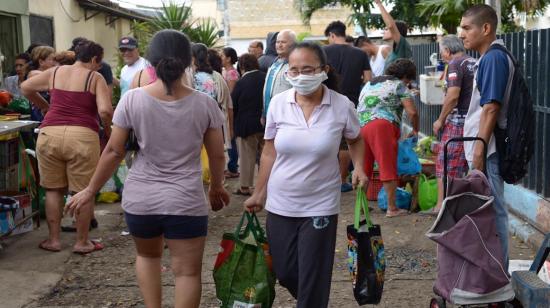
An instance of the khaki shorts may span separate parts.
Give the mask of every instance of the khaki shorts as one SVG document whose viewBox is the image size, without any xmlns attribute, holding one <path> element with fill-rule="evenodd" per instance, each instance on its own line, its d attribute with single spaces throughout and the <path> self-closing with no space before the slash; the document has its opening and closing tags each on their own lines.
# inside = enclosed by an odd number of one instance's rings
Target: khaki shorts
<svg viewBox="0 0 550 308">
<path fill-rule="evenodd" d="M 88 128 L 77 126 L 49 126 L 40 129 L 36 148 L 41 186 L 48 189 L 68 188 L 70 192 L 79 192 L 88 186 L 99 160 L 100 152 L 100 146 L 98 133 Z"/>
</svg>

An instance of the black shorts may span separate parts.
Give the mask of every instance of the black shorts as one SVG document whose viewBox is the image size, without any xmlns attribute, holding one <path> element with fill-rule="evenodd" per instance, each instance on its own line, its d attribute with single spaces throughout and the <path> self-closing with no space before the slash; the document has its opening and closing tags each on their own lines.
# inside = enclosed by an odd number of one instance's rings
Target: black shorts
<svg viewBox="0 0 550 308">
<path fill-rule="evenodd" d="M 207 236 L 208 216 L 193 216 L 171 215 L 136 215 L 125 212 L 125 219 L 130 233 L 133 237 L 148 239 L 163 236 L 167 239 L 186 239 Z"/>
</svg>

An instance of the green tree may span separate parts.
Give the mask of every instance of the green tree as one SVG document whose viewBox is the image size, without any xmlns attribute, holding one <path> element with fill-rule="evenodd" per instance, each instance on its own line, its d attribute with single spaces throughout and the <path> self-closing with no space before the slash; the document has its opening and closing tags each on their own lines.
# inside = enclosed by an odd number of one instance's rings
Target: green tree
<svg viewBox="0 0 550 308">
<path fill-rule="evenodd" d="M 193 19 L 191 6 L 181 5 L 171 1 L 167 3 L 163 3 L 162 7 L 152 19 L 144 22 L 135 22 L 133 26 L 133 31 L 141 46 L 147 46 L 152 36 L 158 31 L 166 29 L 173 29 L 185 33 L 193 42 L 202 43 L 210 47 L 215 47 L 219 40 L 218 34 L 219 30 L 215 21 L 209 18 L 203 19 Z"/>
<path fill-rule="evenodd" d="M 482 0 L 422 0 L 416 6 L 418 11 L 418 15 L 429 19 L 429 23 L 433 26 L 437 27 L 441 26 L 448 34 L 456 34 L 458 25 L 459 26 L 461 17 L 464 11 L 471 5 L 485 2 Z"/>
<path fill-rule="evenodd" d="M 418 14 L 423 17 L 429 18 L 430 24 L 437 27 L 441 26 L 447 33 L 454 34 L 459 25 L 462 14 L 469 6 L 480 3 L 485 3 L 481 0 L 422 0 L 417 4 Z M 505 32 L 517 31 L 521 29 L 515 24 L 515 18 L 518 13 L 525 13 L 530 16 L 543 13 L 550 3 L 550 0 L 501 0 L 501 17 L 502 31 Z"/>
<path fill-rule="evenodd" d="M 334 0 L 294 0 L 297 7 L 305 24 L 308 25 L 314 12 L 323 8 L 329 5 L 334 5 L 339 4 L 351 9 L 352 13 L 348 18 L 348 22 L 359 25 L 363 34 L 366 34 L 368 28 L 383 29 L 385 25 L 380 15 L 371 13 L 371 10 L 374 6 L 374 0 L 344 0 L 340 1 Z M 396 0 L 392 1 L 384 1 L 388 3 L 393 2 L 395 5 L 390 13 L 394 19 L 406 21 L 410 28 L 417 27 L 423 28 L 429 24 L 429 20 L 417 14 L 415 7 L 419 0 Z"/>
<path fill-rule="evenodd" d="M 447 33 L 452 34 L 456 33 L 463 13 L 469 6 L 485 2 L 481 0 L 386 0 L 386 4 L 393 3 L 394 7 L 390 13 L 394 19 L 404 21 L 412 28 L 424 28 L 428 26 L 442 27 Z M 352 13 L 347 20 L 359 26 L 364 34 L 368 28 L 383 28 L 384 24 L 380 16 L 376 14 L 370 14 L 373 6 L 373 0 L 294 0 L 305 24 L 309 24 L 313 14 L 326 6 L 339 4 L 351 9 Z M 550 0 L 501 0 L 501 20 L 503 33 L 521 30 L 514 21 L 518 13 L 525 13 L 529 16 L 540 15 L 550 4 Z"/>
<path fill-rule="evenodd" d="M 334 5 L 339 4 L 351 8 L 353 13 L 349 16 L 349 21 L 356 23 L 361 28 L 362 32 L 366 34 L 366 31 L 368 27 L 372 22 L 371 8 L 373 4 L 373 0 L 344 0 L 340 1 L 332 0 L 295 0 L 295 4 L 298 9 L 305 24 L 309 25 L 312 15 L 317 11 L 329 5 Z"/>
</svg>

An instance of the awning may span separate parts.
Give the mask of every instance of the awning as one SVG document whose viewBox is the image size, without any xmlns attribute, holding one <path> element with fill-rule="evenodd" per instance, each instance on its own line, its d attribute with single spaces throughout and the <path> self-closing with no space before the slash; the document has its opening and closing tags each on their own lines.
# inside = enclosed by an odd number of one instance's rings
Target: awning
<svg viewBox="0 0 550 308">
<path fill-rule="evenodd" d="M 118 18 L 123 18 L 132 20 L 145 21 L 149 20 L 152 18 L 146 15 L 123 8 L 114 3 L 113 3 L 108 0 L 76 0 L 79 4 L 85 11 L 85 20 L 89 19 L 102 12 L 114 17 L 112 20 L 114 21 Z M 95 13 L 89 13 L 86 11 L 94 11 Z"/>
</svg>

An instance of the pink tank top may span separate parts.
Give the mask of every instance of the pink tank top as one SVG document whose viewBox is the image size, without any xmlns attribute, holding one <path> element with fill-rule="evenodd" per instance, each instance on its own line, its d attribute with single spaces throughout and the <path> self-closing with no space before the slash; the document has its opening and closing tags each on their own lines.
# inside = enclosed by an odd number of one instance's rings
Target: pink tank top
<svg viewBox="0 0 550 308">
<path fill-rule="evenodd" d="M 151 66 L 147 66 L 144 70 L 139 73 L 138 80 L 138 87 L 146 86 L 147 85 L 151 84 L 157 80 L 158 78 L 156 74 L 155 68 Z M 141 84 L 141 76 L 144 71 L 148 76 L 149 78 L 149 82 L 146 84 Z"/>
<path fill-rule="evenodd" d="M 99 120 L 96 99 L 96 95 L 89 92 L 89 85 L 93 71 L 89 72 L 85 83 L 84 91 L 72 91 L 57 89 L 55 87 L 55 77 L 58 67 L 54 71 L 52 86 L 50 90 L 50 107 L 40 127 L 55 126 L 80 126 L 89 128 L 99 133 Z"/>
</svg>

